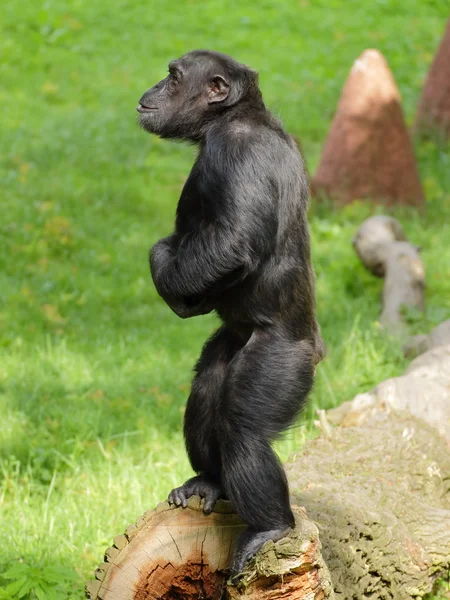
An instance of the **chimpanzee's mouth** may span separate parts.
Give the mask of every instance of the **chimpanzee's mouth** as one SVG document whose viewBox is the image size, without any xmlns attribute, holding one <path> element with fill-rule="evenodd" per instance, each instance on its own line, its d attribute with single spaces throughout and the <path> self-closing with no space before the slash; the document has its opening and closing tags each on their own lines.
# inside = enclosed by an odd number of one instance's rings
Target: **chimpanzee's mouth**
<svg viewBox="0 0 450 600">
<path fill-rule="evenodd" d="M 140 104 L 139 103 L 136 110 L 141 113 L 158 110 L 156 107 L 150 107 Z"/>
</svg>

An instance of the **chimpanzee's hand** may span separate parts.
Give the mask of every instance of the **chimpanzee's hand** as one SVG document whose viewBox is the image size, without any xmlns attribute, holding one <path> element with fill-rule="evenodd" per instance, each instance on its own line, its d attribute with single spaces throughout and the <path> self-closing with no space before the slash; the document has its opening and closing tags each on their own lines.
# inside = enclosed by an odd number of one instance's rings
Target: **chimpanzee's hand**
<svg viewBox="0 0 450 600">
<path fill-rule="evenodd" d="M 161 276 L 165 270 L 169 268 L 171 262 L 175 257 L 176 252 L 177 236 L 174 234 L 158 241 L 151 250 L 150 255 L 150 266 L 153 279 L 158 292 L 172 310 L 181 318 L 188 318 L 210 313 L 214 308 L 211 300 L 204 296 L 191 297 L 187 298 L 171 293 L 159 283 L 165 279 Z"/>
</svg>

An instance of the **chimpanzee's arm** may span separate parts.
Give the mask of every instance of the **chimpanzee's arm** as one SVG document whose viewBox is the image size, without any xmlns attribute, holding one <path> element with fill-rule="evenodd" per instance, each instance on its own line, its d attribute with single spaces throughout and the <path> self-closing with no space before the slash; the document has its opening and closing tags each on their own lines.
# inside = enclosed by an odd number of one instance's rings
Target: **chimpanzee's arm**
<svg viewBox="0 0 450 600">
<path fill-rule="evenodd" d="M 162 279 L 162 273 L 172 264 L 174 256 L 176 252 L 176 234 L 162 239 L 154 245 L 150 252 L 150 266 L 153 280 L 156 288 L 159 294 L 166 302 L 171 309 L 181 318 L 187 318 L 207 314 L 213 310 L 213 306 L 207 302 L 207 296 L 184 298 L 169 291 L 168 287 L 161 284 Z"/>
<path fill-rule="evenodd" d="M 229 228 L 225 230 L 210 226 L 180 237 L 177 233 L 159 241 L 151 250 L 150 263 L 153 280 L 158 293 L 179 316 L 184 317 L 208 313 L 213 309 L 213 298 L 228 288 L 242 280 L 254 267 L 254 258 L 248 247 L 248 240 L 238 235 L 238 228 L 234 231 Z"/>
</svg>

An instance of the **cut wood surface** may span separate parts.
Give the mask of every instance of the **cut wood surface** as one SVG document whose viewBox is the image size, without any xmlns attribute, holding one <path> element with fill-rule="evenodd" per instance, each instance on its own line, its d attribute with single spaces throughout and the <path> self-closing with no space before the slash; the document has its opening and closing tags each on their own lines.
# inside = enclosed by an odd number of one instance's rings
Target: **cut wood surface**
<svg viewBox="0 0 450 600">
<path fill-rule="evenodd" d="M 115 538 L 114 545 L 106 551 L 105 560 L 96 570 L 96 580 L 87 583 L 87 598 L 107 600 L 172 600 L 238 598 L 245 600 L 288 598 L 302 600 L 333 598 L 330 576 L 321 556 L 317 527 L 307 517 L 303 509 L 294 507 L 296 527 L 288 537 L 276 543 L 267 542 L 244 574 L 240 586 L 227 585 L 226 571 L 236 538 L 244 527 L 227 502 L 219 500 L 210 516 L 202 513 L 200 497 L 195 496 L 190 499 L 186 509 L 172 507 L 166 502 L 162 503 L 153 511 L 148 511 L 136 524 L 129 527 L 124 535 Z"/>
<path fill-rule="evenodd" d="M 109 600 L 131 600 L 185 598 L 220 598 L 224 580 L 224 575 L 230 556 L 234 539 L 243 527 L 236 515 L 232 514 L 229 503 L 218 502 L 213 513 L 207 517 L 201 512 L 199 497 L 189 499 L 188 509 L 173 508 L 166 502 L 161 503 L 154 511 L 148 511 L 134 525 L 130 525 L 124 535 L 115 539 L 113 547 L 106 551 L 105 561 L 96 572 L 97 582 L 88 583 L 88 597 Z"/>
</svg>

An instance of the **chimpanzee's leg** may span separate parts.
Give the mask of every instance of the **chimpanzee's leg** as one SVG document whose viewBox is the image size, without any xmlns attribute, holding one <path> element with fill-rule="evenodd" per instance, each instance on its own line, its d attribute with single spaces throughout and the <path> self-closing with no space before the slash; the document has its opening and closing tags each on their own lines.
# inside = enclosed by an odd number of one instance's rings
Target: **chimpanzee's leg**
<svg viewBox="0 0 450 600">
<path fill-rule="evenodd" d="M 290 333 L 277 328 L 265 328 L 254 331 L 248 342 L 236 355 L 230 364 L 224 386 L 220 409 L 221 432 L 220 447 L 222 470 L 222 485 L 235 510 L 248 526 L 238 541 L 231 567 L 232 575 L 239 573 L 249 558 L 268 540 L 276 540 L 285 536 L 294 523 L 294 517 L 290 507 L 288 486 L 284 470 L 270 446 L 270 441 L 292 423 L 302 406 L 313 383 L 314 361 L 314 341 L 294 339 Z"/>
<path fill-rule="evenodd" d="M 223 325 L 206 343 L 195 368 L 195 374 L 185 413 L 184 429 L 187 451 L 192 467 L 199 475 L 189 480 L 169 494 L 169 501 L 179 506 L 186 506 L 188 497 L 197 494 L 204 498 L 204 512 L 211 512 L 216 500 L 224 495 L 221 485 L 221 465 L 218 438 L 220 434 L 220 422 L 218 413 L 224 380 L 230 362 L 247 341 Z"/>
</svg>

